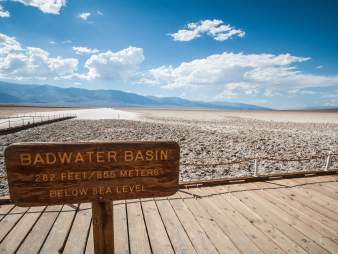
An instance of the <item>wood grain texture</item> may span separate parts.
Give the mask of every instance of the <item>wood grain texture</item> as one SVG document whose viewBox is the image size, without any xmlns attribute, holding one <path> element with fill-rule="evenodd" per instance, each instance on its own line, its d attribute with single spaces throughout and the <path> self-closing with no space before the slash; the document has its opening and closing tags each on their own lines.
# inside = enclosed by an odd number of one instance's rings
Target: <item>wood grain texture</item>
<svg viewBox="0 0 338 254">
<path fill-rule="evenodd" d="M 109 202 L 93 202 L 92 205 L 93 234 L 94 246 L 94 252 L 98 254 L 103 254 L 114 253 L 114 241 L 113 218 L 113 205 L 111 201 Z"/>
<path fill-rule="evenodd" d="M 23 143 L 9 145 L 5 151 L 5 162 L 7 173 L 11 200 L 17 205 L 24 206 L 33 206 L 100 201 L 105 201 L 166 196 L 170 196 L 178 190 L 179 158 L 180 152 L 177 142 L 163 142 L 136 142 L 112 143 L 108 142 L 94 143 Z"/>
<path fill-rule="evenodd" d="M 272 184 L 282 180 L 276 180 L 269 183 L 251 183 L 203 188 L 194 188 L 182 190 L 171 197 L 167 197 L 114 201 L 114 243 L 115 253 L 166 253 L 169 246 L 177 253 L 252 253 L 257 252 L 267 254 L 279 252 L 297 254 L 316 253 L 337 253 L 338 215 L 329 205 L 324 204 L 333 199 L 334 190 L 329 190 L 321 193 L 328 199 L 319 199 L 317 186 L 337 188 L 337 182 L 326 182 L 326 176 L 321 183 L 311 178 L 305 178 L 301 181 L 303 185 L 291 188 Z M 0 206 L 0 213 L 4 216 L 0 222 L 0 254 L 23 253 L 94 253 L 93 227 L 90 227 L 92 219 L 91 203 L 84 203 L 79 206 L 73 204 L 63 205 L 62 209 L 56 219 L 55 214 L 61 207 L 50 206 L 45 209 L 43 213 L 41 207 L 25 208 L 9 206 Z M 285 186 L 294 186 L 299 184 L 292 182 L 284 182 Z M 301 190 L 307 191 L 314 190 L 303 196 Z"/>
</svg>

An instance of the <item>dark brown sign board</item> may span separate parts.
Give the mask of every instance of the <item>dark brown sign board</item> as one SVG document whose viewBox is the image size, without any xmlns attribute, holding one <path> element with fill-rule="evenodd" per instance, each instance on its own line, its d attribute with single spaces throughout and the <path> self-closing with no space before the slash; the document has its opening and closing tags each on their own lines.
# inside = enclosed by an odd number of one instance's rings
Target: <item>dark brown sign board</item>
<svg viewBox="0 0 338 254">
<path fill-rule="evenodd" d="M 7 173 L 10 196 L 11 200 L 18 206 L 34 206 L 88 202 L 92 202 L 93 218 L 94 247 L 95 253 L 112 253 L 114 249 L 112 200 L 147 198 L 173 195 L 178 190 L 179 172 L 179 161 L 180 151 L 177 142 L 125 142 L 115 143 L 105 142 L 95 143 L 91 142 L 83 143 L 19 143 L 8 146 L 5 151 L 5 162 Z"/>
<path fill-rule="evenodd" d="M 8 146 L 5 151 L 5 161 L 11 200 L 18 206 L 33 206 L 84 202 L 141 198 L 145 198 L 172 195 L 178 190 L 179 159 L 179 145 L 174 142 L 127 142 L 123 143 L 19 143 Z"/>
</svg>

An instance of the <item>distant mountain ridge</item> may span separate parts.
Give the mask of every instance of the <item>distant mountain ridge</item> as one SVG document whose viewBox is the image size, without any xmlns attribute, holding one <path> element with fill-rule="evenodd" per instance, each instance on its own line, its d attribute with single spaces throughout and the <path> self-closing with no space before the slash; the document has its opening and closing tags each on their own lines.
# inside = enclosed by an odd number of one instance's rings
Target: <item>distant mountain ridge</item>
<svg viewBox="0 0 338 254">
<path fill-rule="evenodd" d="M 207 102 L 193 101 L 176 97 L 166 97 L 144 96 L 133 93 L 125 92 L 117 90 L 89 90 L 81 88 L 64 88 L 48 85 L 41 85 L 19 84 L 3 82 L 0 81 L 0 104 L 32 105 L 41 106 L 66 106 L 89 107 L 97 106 L 104 107 L 124 106 L 147 107 L 166 107 L 173 108 L 177 107 L 194 108 L 232 109 L 251 110 L 272 110 L 269 108 L 248 104 L 240 103 L 216 102 Z"/>
</svg>

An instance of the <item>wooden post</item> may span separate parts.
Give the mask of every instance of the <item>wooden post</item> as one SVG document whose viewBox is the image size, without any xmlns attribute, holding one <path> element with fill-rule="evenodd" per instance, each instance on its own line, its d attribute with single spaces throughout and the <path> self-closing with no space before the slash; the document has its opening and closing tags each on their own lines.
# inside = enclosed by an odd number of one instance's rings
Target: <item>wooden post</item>
<svg viewBox="0 0 338 254">
<path fill-rule="evenodd" d="M 258 176 L 258 170 L 257 159 L 255 159 L 254 162 L 254 176 Z"/>
<path fill-rule="evenodd" d="M 113 224 L 113 206 L 112 201 L 93 201 L 92 204 L 93 231 L 94 245 L 94 250 L 95 254 L 110 254 L 114 253 L 114 231 Z"/>
<path fill-rule="evenodd" d="M 332 152 L 330 151 L 328 154 L 325 167 L 325 171 L 328 171 L 331 161 Z"/>
</svg>

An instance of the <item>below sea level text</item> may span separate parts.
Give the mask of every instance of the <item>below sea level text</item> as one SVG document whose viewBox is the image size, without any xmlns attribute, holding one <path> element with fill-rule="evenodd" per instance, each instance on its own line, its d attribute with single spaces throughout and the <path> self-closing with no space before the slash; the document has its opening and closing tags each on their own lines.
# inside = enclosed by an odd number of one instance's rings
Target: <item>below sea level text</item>
<svg viewBox="0 0 338 254">
<path fill-rule="evenodd" d="M 138 184 L 134 184 L 136 185 L 126 185 L 106 186 L 84 187 L 76 188 L 62 189 L 58 189 L 50 190 L 49 193 L 49 197 L 52 198 L 61 199 L 69 197 L 75 197 L 84 196 L 91 195 L 89 196 L 95 195 L 102 196 L 112 194 L 134 193 L 142 192 L 146 191 L 144 185 Z"/>
</svg>

